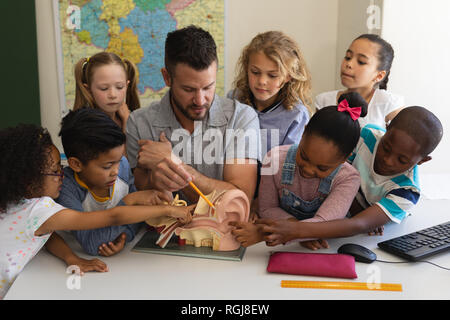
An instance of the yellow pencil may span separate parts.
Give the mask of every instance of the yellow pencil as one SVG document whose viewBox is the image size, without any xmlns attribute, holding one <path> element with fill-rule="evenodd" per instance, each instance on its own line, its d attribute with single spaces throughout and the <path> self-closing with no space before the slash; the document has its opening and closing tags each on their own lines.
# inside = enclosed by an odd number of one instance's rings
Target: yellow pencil
<svg viewBox="0 0 450 320">
<path fill-rule="evenodd" d="M 189 182 L 190 185 L 199 195 L 200 196 L 204 199 L 211 208 L 215 209 L 214 205 L 208 200 L 210 199 L 207 199 L 205 195 L 200 191 L 192 181 Z"/>
<path fill-rule="evenodd" d="M 402 291 L 402 284 L 380 283 L 373 283 L 351 282 L 343 282 L 321 281 L 303 281 L 285 280 L 281 280 L 281 287 L 286 288 L 305 288 L 328 289 L 338 289 L 361 290 L 388 291 Z"/>
</svg>

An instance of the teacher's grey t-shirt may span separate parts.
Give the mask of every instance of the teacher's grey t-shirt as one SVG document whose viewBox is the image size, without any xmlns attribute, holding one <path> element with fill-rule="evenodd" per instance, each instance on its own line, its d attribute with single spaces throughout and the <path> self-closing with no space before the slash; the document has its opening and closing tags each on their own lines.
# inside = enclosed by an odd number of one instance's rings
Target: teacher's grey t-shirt
<svg viewBox="0 0 450 320">
<path fill-rule="evenodd" d="M 127 137 L 127 150 L 128 158 L 131 168 L 135 168 L 137 164 L 137 156 L 139 149 L 138 140 L 143 139 L 159 141 L 160 133 L 164 132 L 166 136 L 172 143 L 173 153 L 181 159 L 184 163 L 189 165 L 204 175 L 217 180 L 223 180 L 223 165 L 227 160 L 236 159 L 250 159 L 261 160 L 261 148 L 258 117 L 253 108 L 237 101 L 215 95 L 214 100 L 208 113 L 202 121 L 196 121 L 194 130 L 192 134 L 182 128 L 175 116 L 170 103 L 170 90 L 160 101 L 152 103 L 150 106 L 133 111 L 128 120 L 126 129 Z"/>
</svg>

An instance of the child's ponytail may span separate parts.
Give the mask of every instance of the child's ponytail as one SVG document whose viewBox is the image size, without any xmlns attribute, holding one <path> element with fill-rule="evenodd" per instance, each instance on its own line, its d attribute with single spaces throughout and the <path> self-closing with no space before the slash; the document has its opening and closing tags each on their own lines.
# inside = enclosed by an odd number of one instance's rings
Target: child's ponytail
<svg viewBox="0 0 450 320">
<path fill-rule="evenodd" d="M 304 135 L 313 134 L 317 135 L 325 139 L 333 142 L 340 150 L 342 155 L 348 157 L 355 147 L 359 139 L 360 133 L 360 126 L 358 120 L 359 117 L 363 117 L 367 115 L 368 105 L 359 93 L 355 92 L 351 92 L 340 95 L 337 106 L 328 106 L 317 111 L 312 117 L 306 126 L 304 131 Z"/>
<path fill-rule="evenodd" d="M 88 106 L 94 109 L 95 105 L 95 102 L 89 90 L 85 86 L 87 83 L 87 71 L 89 59 L 84 57 L 82 58 L 75 64 L 74 71 L 76 87 L 75 98 L 73 110 L 81 109 L 80 108 Z"/>
<path fill-rule="evenodd" d="M 389 77 L 390 71 L 388 71 L 382 81 L 380 81 L 378 85 L 379 89 L 387 90 L 387 84 L 389 80 Z"/>
<path fill-rule="evenodd" d="M 340 103 L 346 100 L 350 108 L 361 108 L 361 112 L 359 116 L 360 117 L 364 117 L 367 115 L 368 109 L 368 105 L 366 101 L 359 93 L 355 92 L 350 92 L 342 94 L 341 94 L 338 100 L 338 108 Z M 353 121 L 358 125 L 359 127 L 359 123 L 358 121 Z"/>
<path fill-rule="evenodd" d="M 138 83 L 137 70 L 135 66 L 132 62 L 127 59 L 123 59 L 123 63 L 124 63 L 127 75 L 127 78 L 129 81 L 126 98 L 126 102 L 130 111 L 136 110 L 136 109 L 140 108 L 140 102 L 138 94 L 137 85 Z"/>
</svg>

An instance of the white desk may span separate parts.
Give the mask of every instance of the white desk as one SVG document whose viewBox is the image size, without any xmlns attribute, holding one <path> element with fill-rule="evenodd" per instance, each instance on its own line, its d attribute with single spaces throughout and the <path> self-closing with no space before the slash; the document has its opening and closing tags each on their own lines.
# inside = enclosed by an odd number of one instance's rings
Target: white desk
<svg viewBox="0 0 450 320">
<path fill-rule="evenodd" d="M 67 289 L 66 281 L 71 275 L 65 273 L 66 265 L 44 249 L 28 264 L 10 289 L 5 299 L 179 299 L 199 300 L 230 299 L 236 300 L 247 299 L 253 300 L 358 299 L 450 299 L 450 272 L 425 263 L 391 264 L 375 262 L 371 264 L 356 263 L 357 279 L 353 280 L 266 273 L 269 251 L 310 251 L 296 244 L 287 246 L 269 247 L 262 243 L 248 248 L 241 262 L 215 260 L 133 252 L 132 248 L 143 234 L 139 234 L 120 254 L 107 258 L 101 258 L 111 270 L 107 273 L 87 273 L 80 279 L 81 289 Z M 335 253 L 338 247 L 345 243 L 359 243 L 374 251 L 380 260 L 399 261 L 402 260 L 377 248 L 378 242 L 421 229 L 450 220 L 450 200 L 425 200 L 420 202 L 410 217 L 400 225 L 387 225 L 383 236 L 358 235 L 354 237 L 329 240 L 330 248 L 319 252 Z M 402 292 L 281 288 L 280 281 L 284 279 L 295 280 L 346 281 L 365 282 L 374 272 L 374 268 L 380 271 L 380 283 L 400 283 L 404 287 Z M 444 267 L 450 267 L 450 251 L 427 259 Z M 70 246 L 83 257 L 89 257 L 80 252 L 80 246 L 68 237 Z"/>
</svg>

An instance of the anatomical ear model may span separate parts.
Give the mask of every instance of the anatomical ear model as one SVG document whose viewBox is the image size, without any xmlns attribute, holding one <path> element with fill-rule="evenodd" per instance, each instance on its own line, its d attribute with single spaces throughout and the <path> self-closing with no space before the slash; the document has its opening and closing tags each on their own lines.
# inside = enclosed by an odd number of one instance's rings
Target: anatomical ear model
<svg viewBox="0 0 450 320">
<path fill-rule="evenodd" d="M 215 209 L 211 208 L 200 196 L 198 203 L 194 212 L 192 221 L 186 225 L 182 225 L 178 220 L 170 217 L 163 217 L 153 218 L 145 222 L 155 227 L 164 227 L 159 238 L 156 243 L 164 248 L 174 233 L 188 244 L 198 247 L 202 246 L 211 247 L 216 251 L 231 251 L 239 248 L 240 244 L 231 233 L 232 227 L 227 224 L 232 221 L 248 221 L 250 206 L 248 199 L 245 193 L 237 189 L 219 191 L 214 191 L 206 196 L 213 204 Z M 171 203 L 177 205 L 184 205 L 180 203 Z"/>
<path fill-rule="evenodd" d="M 171 238 L 174 233 L 176 227 L 183 225 L 176 219 L 172 217 L 166 216 L 157 217 L 151 218 L 145 221 L 147 224 L 156 228 L 160 234 L 159 238 L 156 242 L 156 244 L 163 248 L 165 247 Z M 177 194 L 171 204 L 171 205 L 176 206 L 187 206 L 186 201 L 180 200 L 178 194 Z"/>
</svg>

